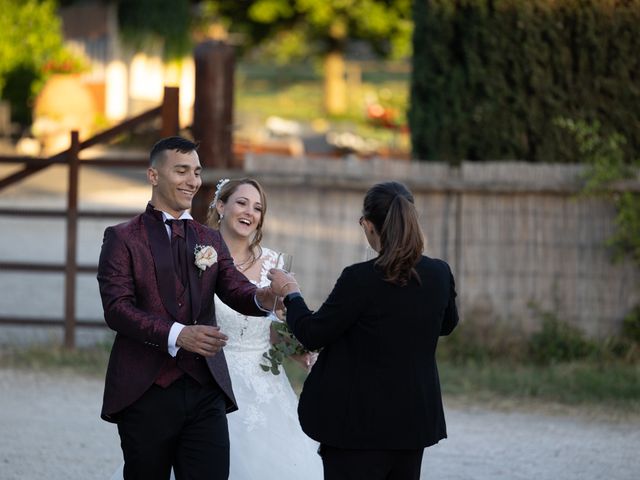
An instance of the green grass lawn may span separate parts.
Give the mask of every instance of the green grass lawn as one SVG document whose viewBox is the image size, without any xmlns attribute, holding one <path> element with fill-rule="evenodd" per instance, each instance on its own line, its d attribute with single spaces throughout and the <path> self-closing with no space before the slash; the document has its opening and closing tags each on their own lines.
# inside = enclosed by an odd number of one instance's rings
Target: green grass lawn
<svg viewBox="0 0 640 480">
<path fill-rule="evenodd" d="M 611 408 L 621 412 L 640 414 L 640 363 L 618 361 L 602 363 L 591 360 L 575 361 L 544 366 L 513 362 L 506 360 L 454 362 L 443 358 L 439 363 L 441 384 L 445 397 L 466 403 L 502 403 L 507 402 L 546 403 L 593 408 Z M 110 345 L 104 344 L 89 348 L 78 349 L 71 351 L 51 346 L 5 349 L 0 354 L 0 368 L 32 369 L 51 372 L 61 371 L 100 377 L 104 376 L 109 354 Z M 285 367 L 295 389 L 299 393 L 306 374 L 296 363 L 286 362 Z"/>
<path fill-rule="evenodd" d="M 0 368 L 9 368 L 26 369 L 42 371 L 66 371 L 74 373 L 104 377 L 111 347 L 111 343 L 104 343 L 88 348 L 78 348 L 74 350 L 68 350 L 58 346 L 48 345 L 36 346 L 25 348 L 16 347 L 8 348 L 4 347 L 0 352 Z"/>
<path fill-rule="evenodd" d="M 444 394 L 471 400 L 475 398 L 482 399 L 498 398 L 559 403 L 564 405 L 609 406 L 640 413 L 640 364 L 617 362 L 606 364 L 584 360 L 545 366 L 526 364 L 514 364 L 508 361 L 495 361 L 483 363 L 468 362 L 463 364 L 446 361 L 439 362 L 440 378 Z"/>
<path fill-rule="evenodd" d="M 387 148 L 408 152 L 410 148 L 408 134 L 403 134 L 376 125 L 366 116 L 367 104 L 373 102 L 393 111 L 398 125 L 407 125 L 406 116 L 409 100 L 409 72 L 405 70 L 397 72 L 380 63 L 379 68 L 361 72 L 361 81 L 347 83 L 347 111 L 342 115 L 333 118 L 326 115 L 323 105 L 323 79 L 312 66 L 300 66 L 259 68 L 259 66 L 239 66 L 236 77 L 235 96 L 235 110 L 236 122 L 241 130 L 248 123 L 264 123 L 266 118 L 273 115 L 309 124 L 321 131 L 327 128 L 339 131 L 348 131 L 369 139 L 375 140 Z"/>
</svg>

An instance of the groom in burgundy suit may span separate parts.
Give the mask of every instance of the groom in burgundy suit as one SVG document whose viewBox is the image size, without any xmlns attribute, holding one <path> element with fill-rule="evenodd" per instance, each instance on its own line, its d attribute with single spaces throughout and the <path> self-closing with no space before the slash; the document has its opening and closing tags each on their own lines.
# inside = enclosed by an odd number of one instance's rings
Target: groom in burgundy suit
<svg viewBox="0 0 640 480">
<path fill-rule="evenodd" d="M 168 480 L 172 466 L 177 479 L 227 480 L 229 469 L 229 442 L 226 413 L 237 409 L 223 351 L 227 337 L 217 328 L 214 307 L 214 293 L 235 310 L 253 316 L 266 314 L 257 304 L 271 305 L 274 299 L 268 289 L 258 289 L 237 270 L 220 234 L 194 221 L 188 212 L 195 194 L 201 186 L 201 169 L 196 144 L 180 137 L 161 139 L 152 149 L 147 175 L 152 188 L 151 200 L 145 212 L 125 223 L 106 228 L 99 263 L 98 279 L 106 323 L 116 333 L 106 376 L 102 418 L 117 424 L 125 462 L 124 479 Z"/>
</svg>

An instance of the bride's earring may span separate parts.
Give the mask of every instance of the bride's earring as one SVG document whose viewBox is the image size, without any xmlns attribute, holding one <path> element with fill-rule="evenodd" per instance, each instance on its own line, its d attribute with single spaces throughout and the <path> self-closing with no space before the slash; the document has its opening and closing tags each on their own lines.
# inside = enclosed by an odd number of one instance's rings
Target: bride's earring
<svg viewBox="0 0 640 480">
<path fill-rule="evenodd" d="M 218 224 L 220 224 L 224 217 L 224 214 L 220 214 L 219 217 Z"/>
</svg>

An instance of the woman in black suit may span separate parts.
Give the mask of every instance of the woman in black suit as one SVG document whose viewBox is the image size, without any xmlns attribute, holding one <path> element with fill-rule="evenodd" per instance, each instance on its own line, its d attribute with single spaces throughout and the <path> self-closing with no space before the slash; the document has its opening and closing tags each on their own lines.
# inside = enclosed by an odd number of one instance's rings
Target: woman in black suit
<svg viewBox="0 0 640 480">
<path fill-rule="evenodd" d="M 405 186 L 395 181 L 374 185 L 366 194 L 360 223 L 371 246 L 378 254 L 377 258 L 345 268 L 328 298 L 317 312 L 309 311 L 294 277 L 281 270 L 271 270 L 272 290 L 284 298 L 289 326 L 303 345 L 312 350 L 322 349 L 316 363 L 305 382 L 298 408 L 300 422 L 305 433 L 319 442 L 326 479 L 335 480 L 419 479 L 423 449 L 447 437 L 435 353 L 439 336 L 449 334 L 458 323 L 453 274 L 446 262 L 422 255 L 423 241 L 412 196 Z"/>
</svg>

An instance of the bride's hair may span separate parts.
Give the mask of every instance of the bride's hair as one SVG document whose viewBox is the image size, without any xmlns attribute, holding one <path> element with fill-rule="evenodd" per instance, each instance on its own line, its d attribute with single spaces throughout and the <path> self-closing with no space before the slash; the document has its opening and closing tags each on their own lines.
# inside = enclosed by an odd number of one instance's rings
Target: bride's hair
<svg viewBox="0 0 640 480">
<path fill-rule="evenodd" d="M 261 256 L 261 249 L 260 244 L 263 236 L 262 229 L 267 209 L 267 200 L 264 190 L 257 180 L 250 178 L 243 178 L 239 179 L 233 179 L 220 182 L 214 198 L 209 207 L 206 221 L 209 226 L 214 229 L 219 229 L 221 218 L 216 208 L 217 201 L 222 201 L 225 205 L 229 198 L 237 189 L 240 185 L 247 184 L 252 186 L 259 192 L 262 209 L 260 219 L 257 226 L 255 234 L 249 246 L 252 258 L 250 263 L 252 263 Z"/>
<path fill-rule="evenodd" d="M 380 248 L 379 255 L 375 263 L 382 271 L 386 280 L 392 283 L 403 286 L 413 277 L 420 282 L 415 266 L 421 257 L 424 246 L 423 236 L 419 224 L 413 196 L 406 186 L 397 182 L 384 182 L 373 186 L 365 195 L 363 209 L 363 216 L 372 223 L 380 237 Z"/>
</svg>

